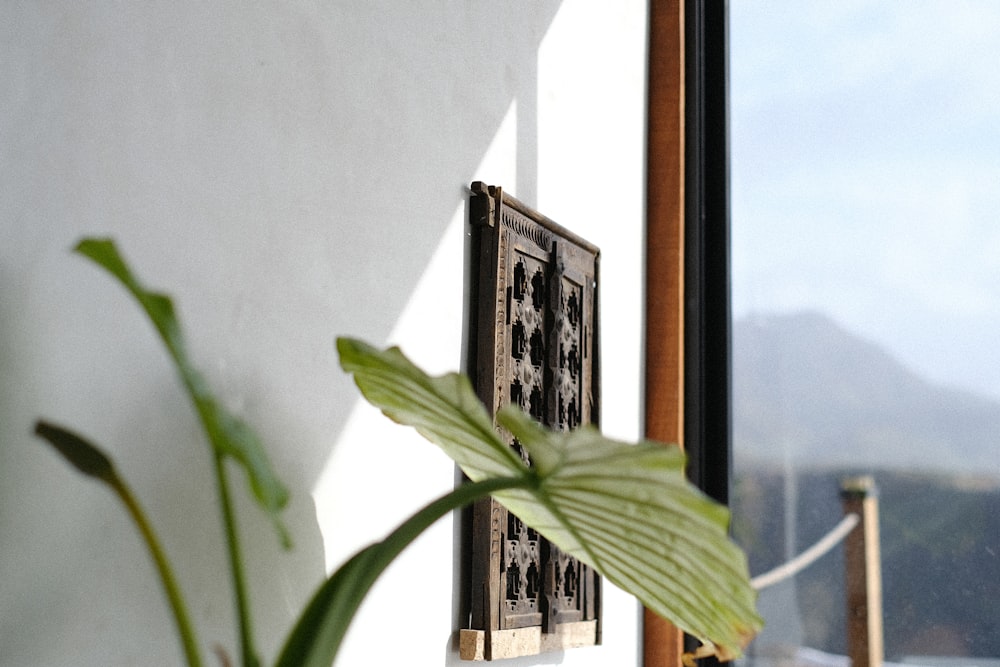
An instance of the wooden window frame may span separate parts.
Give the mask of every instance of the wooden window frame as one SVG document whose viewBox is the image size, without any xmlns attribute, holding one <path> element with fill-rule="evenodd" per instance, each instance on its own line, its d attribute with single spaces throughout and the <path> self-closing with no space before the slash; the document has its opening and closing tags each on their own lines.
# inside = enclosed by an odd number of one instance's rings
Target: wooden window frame
<svg viewBox="0 0 1000 667">
<path fill-rule="evenodd" d="M 682 444 L 689 456 L 689 477 L 717 501 L 728 503 L 731 465 L 729 244 L 728 91 L 728 12 L 726 0 L 651 0 L 649 7 L 645 356 L 645 435 L 649 438 Z M 686 639 L 676 628 L 646 609 L 643 632 L 643 663 L 645 667 L 680 667 Z"/>
</svg>

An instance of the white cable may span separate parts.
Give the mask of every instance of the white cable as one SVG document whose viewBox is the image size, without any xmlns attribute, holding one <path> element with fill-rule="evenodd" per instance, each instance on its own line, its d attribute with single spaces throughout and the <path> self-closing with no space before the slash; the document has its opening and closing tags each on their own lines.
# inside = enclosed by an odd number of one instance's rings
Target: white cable
<svg viewBox="0 0 1000 667">
<path fill-rule="evenodd" d="M 789 561 L 769 571 L 751 579 L 751 587 L 758 591 L 791 577 L 810 565 L 842 541 L 859 522 L 861 518 L 856 514 L 852 513 L 847 515 L 826 535 L 808 549 Z"/>
</svg>

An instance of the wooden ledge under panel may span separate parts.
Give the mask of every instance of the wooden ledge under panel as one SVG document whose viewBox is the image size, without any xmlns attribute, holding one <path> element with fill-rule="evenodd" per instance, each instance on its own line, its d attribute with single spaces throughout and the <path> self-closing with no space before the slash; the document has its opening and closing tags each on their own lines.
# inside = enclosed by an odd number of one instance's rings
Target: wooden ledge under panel
<svg viewBox="0 0 1000 667">
<path fill-rule="evenodd" d="M 462 660 L 484 661 L 520 657 L 573 648 L 597 645 L 597 620 L 591 620 L 558 624 L 556 633 L 542 634 L 540 626 L 536 626 L 514 629 L 489 631 L 464 629 L 460 631 L 460 656 Z"/>
</svg>

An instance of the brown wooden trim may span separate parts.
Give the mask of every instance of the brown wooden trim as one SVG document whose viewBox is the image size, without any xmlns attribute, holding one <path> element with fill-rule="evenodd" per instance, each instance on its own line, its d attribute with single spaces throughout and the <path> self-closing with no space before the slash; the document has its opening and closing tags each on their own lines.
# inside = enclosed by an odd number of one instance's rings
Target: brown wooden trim
<svg viewBox="0 0 1000 667">
<path fill-rule="evenodd" d="M 684 0 L 650 0 L 649 19 L 647 148 L 647 186 L 645 356 L 645 407 L 644 428 L 646 437 L 667 442 L 683 443 L 683 374 L 684 209 L 685 98 L 684 93 Z M 644 614 L 643 667 L 680 667 L 684 635 L 676 628 L 646 609 Z"/>
</svg>

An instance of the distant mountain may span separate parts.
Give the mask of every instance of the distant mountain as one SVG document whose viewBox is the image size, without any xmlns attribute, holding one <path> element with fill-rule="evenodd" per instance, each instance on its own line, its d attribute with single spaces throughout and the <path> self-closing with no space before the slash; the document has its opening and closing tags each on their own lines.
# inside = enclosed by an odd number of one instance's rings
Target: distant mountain
<svg viewBox="0 0 1000 667">
<path fill-rule="evenodd" d="M 930 383 L 903 366 L 884 349 L 849 332 L 825 316 L 813 311 L 790 314 L 746 317 L 735 322 L 733 338 L 734 439 L 739 465 L 775 464 L 786 460 L 801 469 L 863 469 L 872 468 L 979 474 L 1000 477 L 1000 402 Z"/>
<path fill-rule="evenodd" d="M 1000 656 L 1000 632 L 998 560 L 1000 532 L 1000 402 L 928 382 L 899 363 L 890 353 L 813 311 L 794 314 L 744 318 L 733 325 L 734 437 L 737 459 L 732 502 L 734 536 L 747 551 L 751 572 L 763 573 L 812 544 L 838 522 L 843 512 L 838 493 L 841 479 L 855 472 L 871 472 L 879 489 L 886 656 L 891 660 L 913 655 Z M 843 554 L 840 546 L 792 579 L 763 592 L 759 602 L 769 625 L 748 650 L 749 664 L 785 664 L 771 658 L 787 644 L 798 644 L 838 654 L 846 652 Z"/>
</svg>

